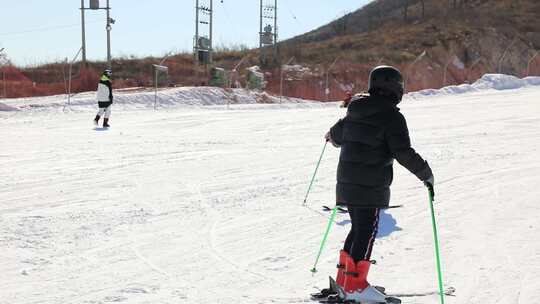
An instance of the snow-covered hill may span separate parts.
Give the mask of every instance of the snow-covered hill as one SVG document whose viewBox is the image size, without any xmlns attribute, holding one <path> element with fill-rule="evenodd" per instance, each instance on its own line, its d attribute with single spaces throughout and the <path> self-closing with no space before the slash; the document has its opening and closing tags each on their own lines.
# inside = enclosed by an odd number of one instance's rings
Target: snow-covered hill
<svg viewBox="0 0 540 304">
<path fill-rule="evenodd" d="M 227 112 L 225 107 L 194 107 L 172 106 L 154 111 L 144 102 L 125 94 L 114 108 L 110 130 L 94 129 L 91 123 L 95 111 L 91 95 L 72 110 L 62 111 L 64 97 L 50 98 L 47 107 L 24 108 L 39 101 L 10 101 L 5 104 L 24 110 L 0 113 L 0 304 L 70 303 L 308 303 L 308 293 L 327 284 L 327 275 L 334 275 L 337 256 L 350 225 L 347 215 L 338 215 L 315 276 L 310 272 L 329 216 L 319 208 L 334 201 L 335 173 L 339 151 L 331 147 L 324 156 L 307 207 L 301 205 L 313 170 L 324 143 L 323 134 L 345 112 L 335 104 L 235 105 Z M 526 85 L 505 90 L 481 89 L 462 94 L 439 93 L 419 98 L 407 97 L 400 107 L 407 118 L 414 146 L 430 163 L 435 172 L 437 196 L 436 201 L 445 283 L 457 289 L 455 296 L 446 298 L 447 304 L 534 303 L 540 296 L 540 244 L 537 240 L 540 233 L 540 159 L 540 86 Z M 385 212 L 373 256 L 378 262 L 369 278 L 372 283 L 386 286 L 390 293 L 415 294 L 437 289 L 431 226 L 426 190 L 419 181 L 396 163 L 392 202 L 406 207 Z M 403 297 L 404 304 L 437 304 L 437 296 Z"/>
</svg>

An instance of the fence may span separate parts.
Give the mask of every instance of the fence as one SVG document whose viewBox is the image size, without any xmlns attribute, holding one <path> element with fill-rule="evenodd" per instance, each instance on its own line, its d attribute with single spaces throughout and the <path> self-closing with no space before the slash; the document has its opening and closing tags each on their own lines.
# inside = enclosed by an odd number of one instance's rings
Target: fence
<svg viewBox="0 0 540 304">
<path fill-rule="evenodd" d="M 397 66 L 403 72 L 406 82 L 406 92 L 430 88 L 439 88 L 445 86 L 473 82 L 484 74 L 501 72 L 521 77 L 532 75 L 540 75 L 540 58 L 538 51 L 526 51 L 520 56 L 510 56 L 507 48 L 491 58 L 480 57 L 470 58 L 465 63 L 456 55 L 451 53 L 444 56 L 423 52 L 409 62 L 395 63 L 383 58 L 367 63 L 355 63 L 342 59 L 336 60 L 330 70 L 330 62 L 318 64 L 304 65 L 300 62 L 293 66 L 285 66 L 263 71 L 266 84 L 265 90 L 278 96 L 282 91 L 284 96 L 295 97 L 313 100 L 341 100 L 347 90 L 356 93 L 366 91 L 370 69 L 377 65 L 384 64 Z M 7 98 L 61 94 L 66 92 L 66 78 L 67 64 L 61 63 L 35 69 L 29 68 L 22 71 L 12 66 L 0 66 L 0 89 L 5 87 Z M 175 86 L 179 85 L 198 86 L 208 84 L 210 75 L 204 68 L 195 65 L 186 58 L 169 58 L 169 81 L 162 86 Z M 134 62 L 115 62 L 115 71 L 114 88 L 119 88 L 148 86 L 152 85 L 152 71 L 150 62 L 134 60 Z M 99 77 L 99 67 L 95 69 L 90 68 L 84 69 L 78 63 L 75 67 L 71 92 L 94 91 Z M 228 82 L 227 86 L 246 86 L 247 69 L 235 70 L 232 66 L 225 72 L 234 76 L 234 84 Z M 127 77 L 123 75 L 136 75 L 136 77 Z M 148 66 L 148 71 L 144 70 L 143 66 Z M 5 74 L 5 82 L 1 76 Z"/>
</svg>

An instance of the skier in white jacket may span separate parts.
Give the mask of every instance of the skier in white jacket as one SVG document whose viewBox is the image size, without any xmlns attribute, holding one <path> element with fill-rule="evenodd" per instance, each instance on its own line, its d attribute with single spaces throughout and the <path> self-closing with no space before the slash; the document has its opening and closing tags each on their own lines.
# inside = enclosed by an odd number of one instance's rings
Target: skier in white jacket
<svg viewBox="0 0 540 304">
<path fill-rule="evenodd" d="M 110 127 L 108 123 L 111 112 L 111 107 L 113 102 L 112 87 L 112 83 L 110 78 L 112 75 L 111 69 L 107 69 L 103 72 L 98 84 L 97 91 L 97 98 L 99 110 L 94 120 L 96 127 L 99 123 L 100 117 L 104 116 L 103 125 L 104 128 Z"/>
</svg>

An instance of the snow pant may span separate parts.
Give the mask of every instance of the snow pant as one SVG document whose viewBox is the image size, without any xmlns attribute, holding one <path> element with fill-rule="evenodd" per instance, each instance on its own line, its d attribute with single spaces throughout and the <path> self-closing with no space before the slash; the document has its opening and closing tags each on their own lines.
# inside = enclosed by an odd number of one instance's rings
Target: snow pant
<svg viewBox="0 0 540 304">
<path fill-rule="evenodd" d="M 365 208 L 349 206 L 348 209 L 351 221 L 351 229 L 346 239 L 343 250 L 347 252 L 353 259 L 356 262 L 363 260 L 370 260 L 373 247 L 378 230 L 380 208 Z"/>
<path fill-rule="evenodd" d="M 108 119 L 109 118 L 111 114 L 111 110 L 112 104 L 108 103 L 110 105 L 103 107 L 102 108 L 102 104 L 100 101 L 99 108 L 99 112 L 98 110 L 97 116 L 103 117 Z"/>
</svg>

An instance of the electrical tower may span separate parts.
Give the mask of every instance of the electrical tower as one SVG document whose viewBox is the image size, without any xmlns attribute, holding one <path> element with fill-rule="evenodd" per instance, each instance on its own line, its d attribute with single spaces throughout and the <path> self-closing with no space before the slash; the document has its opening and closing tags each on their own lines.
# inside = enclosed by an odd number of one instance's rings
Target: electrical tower
<svg viewBox="0 0 540 304">
<path fill-rule="evenodd" d="M 267 66 L 271 63 L 277 62 L 277 42 L 278 38 L 277 17 L 277 0 L 260 0 L 260 29 L 259 33 L 260 39 L 260 61 L 262 66 Z"/>
<path fill-rule="evenodd" d="M 85 10 L 106 10 L 106 20 L 107 42 L 107 56 L 108 68 L 110 69 L 112 68 L 111 53 L 111 33 L 110 33 L 112 29 L 111 25 L 115 23 L 114 19 L 110 17 L 110 12 L 111 8 L 108 0 L 106 0 L 106 7 L 100 7 L 100 0 L 90 0 L 90 4 L 89 7 L 85 7 L 85 0 L 81 0 L 81 13 L 82 35 L 82 54 L 83 66 L 86 66 L 87 62 L 86 42 L 85 25 Z"/>
<path fill-rule="evenodd" d="M 199 64 L 210 64 L 212 61 L 212 55 L 213 47 L 212 40 L 213 18 L 213 0 L 196 0 L 196 21 L 194 43 L 194 56 Z"/>
</svg>

